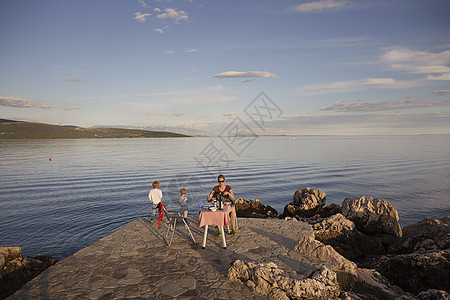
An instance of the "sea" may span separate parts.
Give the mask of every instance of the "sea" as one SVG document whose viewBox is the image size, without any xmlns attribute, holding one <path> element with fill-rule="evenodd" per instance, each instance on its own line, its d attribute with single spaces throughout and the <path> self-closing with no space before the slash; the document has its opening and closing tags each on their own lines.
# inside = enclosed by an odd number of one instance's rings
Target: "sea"
<svg viewBox="0 0 450 300">
<path fill-rule="evenodd" d="M 39 140 L 0 140 L 0 246 L 20 246 L 24 256 L 49 255 L 60 259 L 69 256 L 136 219 L 149 216 L 151 207 L 147 196 L 153 181 L 159 181 L 164 203 L 170 208 L 178 209 L 179 190 L 186 187 L 190 214 L 198 215 L 199 205 L 217 183 L 217 175 L 223 174 L 237 197 L 260 200 L 264 205 L 270 205 L 281 214 L 285 205 L 291 201 L 296 190 L 307 187 L 322 189 L 326 193 L 327 204 L 335 203 L 340 205 L 348 197 L 370 196 L 387 200 L 397 208 L 401 227 L 418 222 L 426 217 L 439 218 L 450 215 L 450 135 L 411 135 L 407 136 L 243 136 L 232 139 L 217 137 L 163 138 L 143 139 L 81 139 Z"/>
</svg>

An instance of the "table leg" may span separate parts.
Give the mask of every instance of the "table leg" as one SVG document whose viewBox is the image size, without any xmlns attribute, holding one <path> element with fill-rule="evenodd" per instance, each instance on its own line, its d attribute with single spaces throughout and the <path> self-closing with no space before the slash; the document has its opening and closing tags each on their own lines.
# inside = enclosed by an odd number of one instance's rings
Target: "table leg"
<svg viewBox="0 0 450 300">
<path fill-rule="evenodd" d="M 226 249 L 226 245 L 225 232 L 223 230 L 223 226 L 220 226 L 220 229 L 222 233 L 222 237 L 224 249 Z"/>
<path fill-rule="evenodd" d="M 202 249 L 205 249 L 206 245 L 207 235 L 208 229 L 208 225 L 205 225 L 204 228 L 204 233 L 203 240 Z"/>
</svg>

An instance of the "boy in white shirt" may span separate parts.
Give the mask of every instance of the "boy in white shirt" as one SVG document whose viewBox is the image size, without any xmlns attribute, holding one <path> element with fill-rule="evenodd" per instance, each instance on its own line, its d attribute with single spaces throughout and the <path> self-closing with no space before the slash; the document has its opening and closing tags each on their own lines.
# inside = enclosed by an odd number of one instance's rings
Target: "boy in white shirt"
<svg viewBox="0 0 450 300">
<path fill-rule="evenodd" d="M 152 185 L 153 189 L 150 190 L 148 197 L 149 199 L 152 204 L 151 223 L 155 222 L 154 221 L 154 217 L 156 216 L 157 209 L 157 205 L 161 202 L 162 196 L 162 192 L 163 191 L 159 190 L 160 183 L 158 181 L 154 181 Z"/>
</svg>

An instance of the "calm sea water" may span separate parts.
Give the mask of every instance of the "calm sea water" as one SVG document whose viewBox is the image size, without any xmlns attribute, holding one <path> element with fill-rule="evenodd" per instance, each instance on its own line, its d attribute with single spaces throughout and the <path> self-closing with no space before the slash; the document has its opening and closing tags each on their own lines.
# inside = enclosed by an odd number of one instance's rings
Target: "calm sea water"
<svg viewBox="0 0 450 300">
<path fill-rule="evenodd" d="M 420 136 L 386 136 L 354 137 L 334 136 L 258 137 L 246 148 L 241 145 L 239 151 L 217 138 L 205 137 L 169 139 L 34 140 L 0 141 L 0 246 L 21 246 L 25 255 L 47 254 L 59 258 L 65 257 L 109 234 L 130 221 L 148 215 L 150 206 L 147 195 L 153 181 L 160 180 L 164 202 L 171 208 L 176 208 L 180 188 L 185 187 L 190 204 L 190 214 L 198 213 L 197 202 L 204 199 L 216 183 L 217 175 L 223 172 L 238 198 L 257 199 L 281 212 L 298 188 L 317 187 L 327 192 L 327 203 L 341 204 L 345 198 L 366 195 L 386 199 L 398 208 L 401 226 L 417 222 L 428 216 L 437 218 L 450 215 L 450 135 L 425 135 Z"/>
</svg>

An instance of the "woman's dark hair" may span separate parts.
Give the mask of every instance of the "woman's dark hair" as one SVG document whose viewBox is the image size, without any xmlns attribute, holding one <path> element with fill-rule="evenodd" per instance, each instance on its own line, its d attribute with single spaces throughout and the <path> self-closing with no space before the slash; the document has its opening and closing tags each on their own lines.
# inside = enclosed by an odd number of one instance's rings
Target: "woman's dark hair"
<svg viewBox="0 0 450 300">
<path fill-rule="evenodd" d="M 218 176 L 218 180 L 222 179 L 221 178 L 225 181 L 225 176 L 221 174 Z"/>
</svg>

